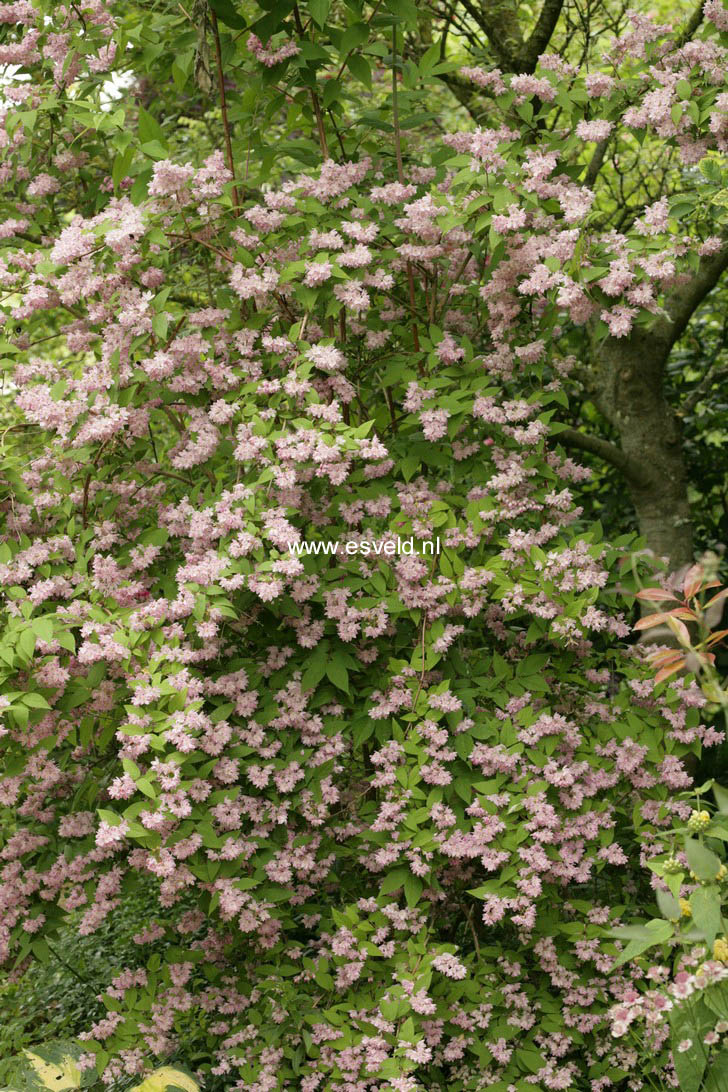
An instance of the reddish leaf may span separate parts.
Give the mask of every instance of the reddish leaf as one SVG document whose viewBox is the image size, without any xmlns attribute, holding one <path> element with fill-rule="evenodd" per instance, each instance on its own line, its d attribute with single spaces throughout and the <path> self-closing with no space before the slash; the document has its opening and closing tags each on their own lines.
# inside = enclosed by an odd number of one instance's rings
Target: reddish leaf
<svg viewBox="0 0 728 1092">
<path fill-rule="evenodd" d="M 667 612 L 669 616 L 673 617 L 686 619 L 690 621 L 696 621 L 697 619 L 695 612 L 686 607 L 679 607 Z"/>
<path fill-rule="evenodd" d="M 666 619 L 666 624 L 684 645 L 689 646 L 690 644 L 690 635 L 688 630 L 684 623 L 669 614 Z"/>
<path fill-rule="evenodd" d="M 722 591 L 713 596 L 707 601 L 705 605 L 705 609 L 720 602 L 725 599 L 728 595 L 728 588 L 724 588 Z"/>
<path fill-rule="evenodd" d="M 688 571 L 685 576 L 683 584 L 683 591 L 686 599 L 692 598 L 700 589 L 703 582 L 704 572 L 701 564 L 694 564 Z"/>
<path fill-rule="evenodd" d="M 654 627 L 655 626 L 664 624 L 668 616 L 665 612 L 657 612 L 640 619 L 635 623 L 634 628 L 636 630 L 642 630 Z"/>
<path fill-rule="evenodd" d="M 709 647 L 718 642 L 728 635 L 728 629 L 725 629 L 714 632 L 711 636 L 705 643 L 705 647 Z"/>
<path fill-rule="evenodd" d="M 682 653 L 673 649 L 668 649 L 652 653 L 648 658 L 653 667 L 667 666 L 668 663 L 682 661 L 684 658 Z"/>
<path fill-rule="evenodd" d="M 681 658 L 681 662 L 671 666 L 664 668 L 657 672 L 655 678 L 655 682 L 658 683 L 672 675 L 684 665 L 684 659 Z"/>
<path fill-rule="evenodd" d="M 677 596 L 660 588 L 646 588 L 636 593 L 636 598 L 647 601 L 660 602 L 670 600 L 676 600 Z"/>
</svg>

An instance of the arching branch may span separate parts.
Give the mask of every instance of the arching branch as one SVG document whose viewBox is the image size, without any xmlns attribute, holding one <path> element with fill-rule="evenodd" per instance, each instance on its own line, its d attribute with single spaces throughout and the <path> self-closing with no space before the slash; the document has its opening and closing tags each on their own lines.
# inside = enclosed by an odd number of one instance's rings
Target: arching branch
<svg viewBox="0 0 728 1092">
<path fill-rule="evenodd" d="M 597 456 L 620 470 L 628 480 L 639 486 L 646 486 L 648 481 L 647 475 L 643 467 L 613 443 L 572 428 L 567 428 L 558 432 L 555 437 L 557 442 L 569 447 L 588 452 Z"/>
</svg>

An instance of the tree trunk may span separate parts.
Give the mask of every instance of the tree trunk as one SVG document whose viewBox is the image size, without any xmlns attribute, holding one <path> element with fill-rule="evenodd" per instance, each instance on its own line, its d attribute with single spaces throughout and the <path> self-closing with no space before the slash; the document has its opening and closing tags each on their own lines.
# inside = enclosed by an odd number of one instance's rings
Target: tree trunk
<svg viewBox="0 0 728 1092">
<path fill-rule="evenodd" d="M 621 449 L 627 459 L 626 483 L 635 508 L 639 530 L 654 554 L 667 559 L 671 572 L 693 561 L 692 526 L 680 424 L 664 397 L 663 385 L 664 367 L 669 349 L 655 333 L 638 330 L 626 339 L 608 338 L 598 349 L 598 366 L 592 374 L 594 385 L 593 396 L 599 409 L 619 435 Z"/>
</svg>

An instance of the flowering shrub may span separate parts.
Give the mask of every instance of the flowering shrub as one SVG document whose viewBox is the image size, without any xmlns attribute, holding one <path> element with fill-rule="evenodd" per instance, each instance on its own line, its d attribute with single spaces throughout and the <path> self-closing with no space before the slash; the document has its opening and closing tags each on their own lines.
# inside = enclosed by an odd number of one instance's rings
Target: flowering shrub
<svg viewBox="0 0 728 1092">
<path fill-rule="evenodd" d="M 654 875 L 655 894 L 662 917 L 616 929 L 614 934 L 629 941 L 618 962 L 624 963 L 659 944 L 676 950 L 675 969 L 672 974 L 667 966 L 653 966 L 647 971 L 655 985 L 645 993 L 630 989 L 611 1012 L 613 1035 L 644 1042 L 648 1049 L 660 1049 L 670 1035 L 674 1061 L 681 1089 L 720 1089 L 728 1072 L 728 938 L 725 921 L 728 916 L 728 877 L 724 846 L 728 838 L 728 791 L 710 782 L 697 790 L 697 808 L 684 807 L 686 823 L 660 835 L 661 848 L 648 864 Z M 712 789 L 718 809 L 712 816 L 701 801 L 701 795 Z M 698 964 L 697 970 L 691 973 L 687 968 Z"/>
<path fill-rule="evenodd" d="M 17 214 L 1 224 L 7 339 L 18 408 L 37 429 L 34 450 L 6 509 L 0 571 L 3 589 L 0 958 L 42 961 L 63 918 L 80 910 L 82 934 L 92 933 L 140 884 L 158 893 L 155 917 L 137 936 L 138 963 L 120 968 L 103 995 L 108 1014 L 83 1033 L 82 1071 L 140 1078 L 188 1041 L 201 1079 L 236 1089 L 366 1090 L 610 1087 L 628 1076 L 634 1055 L 609 1036 L 608 1008 L 646 978 L 639 961 L 620 964 L 611 929 L 640 909 L 645 865 L 682 806 L 673 793 L 690 783 L 680 758 L 723 737 L 700 724 L 701 690 L 683 678 L 661 686 L 616 641 L 629 633 L 611 576 L 621 548 L 577 531 L 573 487 L 586 473 L 558 451 L 550 424 L 572 361 L 554 348 L 561 324 L 587 322 L 621 337 L 658 307 L 660 290 L 720 241 L 684 237 L 662 201 L 626 236 L 592 228 L 592 195 L 572 166 L 584 141 L 603 140 L 614 115 L 676 141 L 688 159 L 724 142 L 723 47 L 712 30 L 696 50 L 645 21 L 610 56 L 616 75 L 579 76 L 544 59 L 536 76 L 465 73 L 493 88 L 498 127 L 446 135 L 427 163 L 402 171 L 400 142 L 374 156 L 298 170 L 255 193 L 238 183 L 221 151 L 195 163 L 170 160 L 152 118 L 141 110 L 138 142 L 126 131 L 124 106 L 83 117 L 78 96 L 98 94 L 121 37 L 108 10 L 95 0 L 82 10 L 20 2 L 0 7 L 13 32 L 0 57 L 20 68 L 6 89 L 4 186 Z M 301 538 L 388 538 L 442 539 L 441 554 L 388 559 L 292 554 Z M 272 69 L 299 54 L 260 37 L 248 41 L 257 63 Z M 653 1059 L 657 1079 L 677 1083 L 667 1050 Z M 680 85 L 687 105 L 676 121 L 667 90 Z M 107 142 L 117 151 L 110 177 L 99 151 Z M 540 124 L 556 108 L 565 112 L 557 130 Z"/>
</svg>

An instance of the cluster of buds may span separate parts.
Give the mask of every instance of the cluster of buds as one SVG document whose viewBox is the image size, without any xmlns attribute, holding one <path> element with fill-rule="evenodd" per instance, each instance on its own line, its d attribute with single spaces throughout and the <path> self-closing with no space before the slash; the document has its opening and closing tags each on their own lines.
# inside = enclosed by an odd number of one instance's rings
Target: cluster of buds
<svg viewBox="0 0 728 1092">
<path fill-rule="evenodd" d="M 694 833 L 699 833 L 705 830 L 710 826 L 711 820 L 709 812 L 705 810 L 698 811 L 693 810 L 688 820 L 687 825 L 689 830 Z"/>
</svg>

